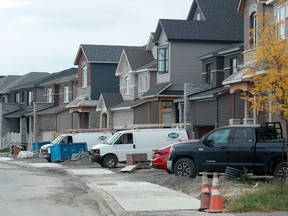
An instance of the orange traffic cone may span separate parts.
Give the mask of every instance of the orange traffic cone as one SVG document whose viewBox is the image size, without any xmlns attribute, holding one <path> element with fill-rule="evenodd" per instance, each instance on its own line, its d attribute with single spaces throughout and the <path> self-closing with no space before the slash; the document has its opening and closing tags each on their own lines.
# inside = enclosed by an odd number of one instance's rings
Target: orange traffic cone
<svg viewBox="0 0 288 216">
<path fill-rule="evenodd" d="M 222 197 L 220 193 L 220 188 L 218 182 L 218 175 L 215 171 L 213 174 L 213 180 L 212 184 L 211 197 L 210 204 L 208 212 L 215 213 L 220 213 L 224 211 L 224 209 Z"/>
<path fill-rule="evenodd" d="M 205 172 L 204 171 L 202 179 L 202 183 L 200 195 L 201 200 L 200 205 L 200 209 L 199 207 L 198 211 L 203 211 L 207 209 L 209 209 L 211 193 L 211 189 L 209 184 L 208 181 L 207 173 Z"/>
</svg>

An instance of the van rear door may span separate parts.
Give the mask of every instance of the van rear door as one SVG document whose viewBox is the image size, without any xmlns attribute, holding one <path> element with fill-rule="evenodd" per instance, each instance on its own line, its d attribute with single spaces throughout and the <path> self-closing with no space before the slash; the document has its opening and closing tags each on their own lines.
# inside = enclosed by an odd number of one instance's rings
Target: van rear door
<svg viewBox="0 0 288 216">
<path fill-rule="evenodd" d="M 126 161 L 126 154 L 133 154 L 135 153 L 135 149 L 133 133 L 123 133 L 114 143 L 114 147 L 116 147 L 117 157 L 118 155 L 118 161 L 121 162 Z"/>
</svg>

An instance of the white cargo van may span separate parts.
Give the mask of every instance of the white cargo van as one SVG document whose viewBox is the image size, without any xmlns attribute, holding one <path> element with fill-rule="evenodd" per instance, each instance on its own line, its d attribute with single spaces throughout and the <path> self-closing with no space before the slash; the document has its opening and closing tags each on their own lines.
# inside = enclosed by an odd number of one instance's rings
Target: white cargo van
<svg viewBox="0 0 288 216">
<path fill-rule="evenodd" d="M 71 134 L 62 134 L 60 135 L 54 140 L 49 144 L 44 145 L 40 148 L 40 152 L 39 157 L 42 157 L 47 159 L 47 161 L 51 162 L 51 157 L 50 146 L 57 144 L 79 143 L 85 142 L 87 143 L 87 147 L 89 152 L 91 151 L 91 147 L 97 144 L 105 142 L 106 140 L 112 136 L 112 133 L 108 131 L 104 131 L 102 132 L 79 133 Z"/>
<path fill-rule="evenodd" d="M 98 144 L 92 147 L 91 152 L 91 161 L 99 163 L 102 167 L 113 168 L 117 166 L 117 162 L 126 162 L 126 154 L 135 154 L 146 153 L 149 161 L 151 160 L 152 150 L 158 148 L 163 147 L 172 143 L 178 142 L 184 140 L 189 140 L 189 135 L 185 129 L 173 128 L 165 129 L 147 129 L 131 130 L 121 131 L 116 133 L 110 138 L 102 144 Z"/>
</svg>

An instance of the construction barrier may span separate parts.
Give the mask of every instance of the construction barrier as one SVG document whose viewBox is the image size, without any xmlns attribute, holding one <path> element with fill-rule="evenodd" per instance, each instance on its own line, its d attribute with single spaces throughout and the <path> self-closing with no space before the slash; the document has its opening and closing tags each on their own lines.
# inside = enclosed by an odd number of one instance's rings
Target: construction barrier
<svg viewBox="0 0 288 216">
<path fill-rule="evenodd" d="M 208 177 L 206 172 L 204 172 L 203 175 L 202 180 L 202 184 L 200 194 L 200 198 L 201 200 L 200 205 L 200 209 L 199 207 L 198 211 L 204 211 L 208 209 L 209 209 L 210 203 L 211 193 L 211 189 L 210 185 L 208 181 Z"/>
<path fill-rule="evenodd" d="M 210 204 L 208 212 L 213 213 L 220 213 L 224 211 L 224 209 L 222 197 L 220 191 L 220 187 L 218 181 L 218 173 L 214 172 L 213 174 L 213 178 L 211 192 L 211 197 Z"/>
</svg>

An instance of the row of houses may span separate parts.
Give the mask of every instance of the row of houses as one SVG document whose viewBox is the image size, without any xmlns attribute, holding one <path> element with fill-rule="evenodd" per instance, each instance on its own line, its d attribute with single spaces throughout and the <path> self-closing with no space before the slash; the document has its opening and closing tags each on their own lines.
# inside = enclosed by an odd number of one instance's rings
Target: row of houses
<svg viewBox="0 0 288 216">
<path fill-rule="evenodd" d="M 20 76 L 7 75 L 0 79 L 0 125 L 1 147 L 5 147 L 11 143 L 11 137 L 17 135 L 12 141 L 28 146 L 35 141 L 49 140 L 54 135 L 68 129 L 83 129 L 106 128 L 116 130 L 128 129 L 134 127 L 169 127 L 177 125 L 181 125 L 187 129 L 193 137 L 198 138 L 216 127 L 231 124 L 244 124 L 257 123 L 268 120 L 269 116 L 256 114 L 250 107 L 249 103 L 242 99 L 243 94 L 249 92 L 250 81 L 246 79 L 241 65 L 245 64 L 245 54 L 251 50 L 251 43 L 256 43 L 250 40 L 249 29 L 257 27 L 256 13 L 277 9 L 276 1 L 252 0 L 193 0 L 186 20 L 159 19 L 155 30 L 149 35 L 147 44 L 138 46 L 128 46 L 81 44 L 76 55 L 73 67 L 62 71 L 53 73 L 33 72 Z"/>
</svg>

